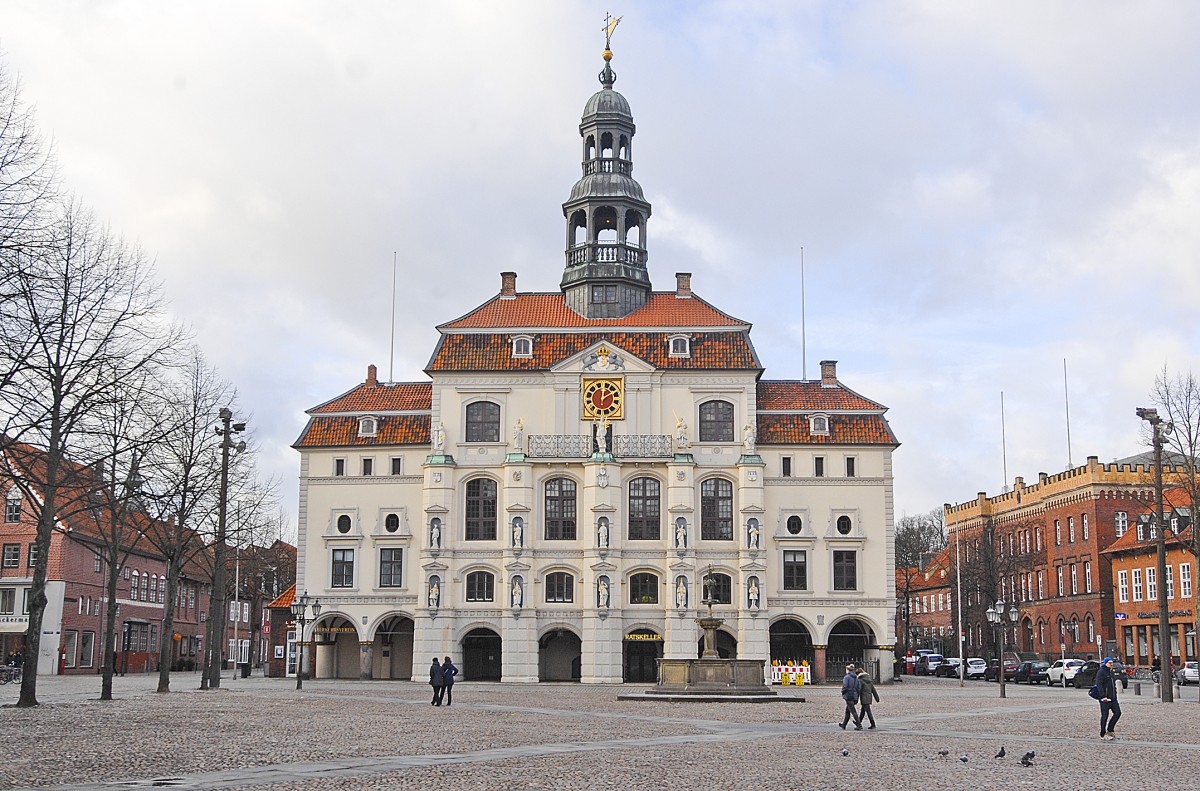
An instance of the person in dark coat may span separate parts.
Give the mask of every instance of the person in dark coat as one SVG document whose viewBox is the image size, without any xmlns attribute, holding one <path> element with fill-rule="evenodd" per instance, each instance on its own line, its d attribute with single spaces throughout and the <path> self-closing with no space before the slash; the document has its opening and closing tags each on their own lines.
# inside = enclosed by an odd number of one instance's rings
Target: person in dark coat
<svg viewBox="0 0 1200 791">
<path fill-rule="evenodd" d="M 445 705 L 449 706 L 452 705 L 452 688 L 455 682 L 455 677 L 459 672 L 458 668 L 453 664 L 450 657 L 446 656 L 441 667 L 443 678 L 443 685 Z"/>
<path fill-rule="evenodd" d="M 434 657 L 429 671 L 430 683 L 433 689 L 433 697 L 430 705 L 441 706 L 444 692 L 444 676 L 442 668 L 437 657 Z"/>
<path fill-rule="evenodd" d="M 846 674 L 843 679 L 842 688 L 842 696 L 845 703 L 844 719 L 838 726 L 845 731 L 848 722 L 853 718 L 856 730 L 862 730 L 861 720 L 855 708 L 860 700 L 861 686 L 853 664 L 846 665 Z"/>
<path fill-rule="evenodd" d="M 1110 657 L 1105 659 L 1096 676 L 1096 682 L 1100 706 L 1100 739 L 1115 740 L 1115 726 L 1121 715 L 1121 710 L 1117 697 L 1117 688 L 1116 681 L 1112 668 L 1114 658 Z"/>
<path fill-rule="evenodd" d="M 860 725 L 864 717 L 868 718 L 870 722 L 869 729 L 875 729 L 876 725 L 872 711 L 872 699 L 877 703 L 880 699 L 870 675 L 863 666 L 859 666 L 857 676 L 860 686 L 860 695 L 861 707 L 858 718 Z"/>
</svg>

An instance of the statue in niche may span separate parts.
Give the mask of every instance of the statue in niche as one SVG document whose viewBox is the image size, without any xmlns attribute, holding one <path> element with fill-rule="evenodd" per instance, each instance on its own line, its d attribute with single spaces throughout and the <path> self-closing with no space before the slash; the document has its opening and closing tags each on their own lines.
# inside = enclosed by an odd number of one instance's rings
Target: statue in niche
<svg viewBox="0 0 1200 791">
<path fill-rule="evenodd" d="M 749 521 L 748 532 L 748 548 L 755 549 L 759 548 L 760 530 L 757 520 L 753 519 Z"/>
<path fill-rule="evenodd" d="M 759 589 L 756 577 L 751 577 L 748 584 L 748 604 L 751 609 L 758 609 L 759 605 Z"/>
<path fill-rule="evenodd" d="M 686 521 L 682 518 L 676 521 L 675 534 L 675 546 L 680 549 L 686 548 L 687 542 L 687 528 Z"/>
<path fill-rule="evenodd" d="M 523 418 L 518 418 L 514 427 L 513 440 L 514 447 L 517 452 L 522 452 L 524 444 L 524 423 Z"/>
<path fill-rule="evenodd" d="M 440 586 L 437 578 L 435 577 L 430 579 L 428 594 L 428 608 L 435 609 L 439 607 L 440 599 Z"/>
<path fill-rule="evenodd" d="M 679 609 L 687 609 L 687 588 L 685 579 L 681 575 L 677 580 L 675 597 L 676 607 Z"/>
<path fill-rule="evenodd" d="M 747 455 L 754 455 L 756 451 L 756 431 L 753 425 L 748 424 L 744 427 L 743 440 L 744 449 Z"/>
<path fill-rule="evenodd" d="M 443 455 L 446 447 L 446 433 L 443 424 L 439 421 L 433 426 L 432 433 L 432 448 L 435 455 Z"/>
<path fill-rule="evenodd" d="M 431 521 L 430 528 L 430 544 L 432 548 L 440 548 L 441 544 L 441 533 L 440 520 L 436 519 Z"/>
<path fill-rule="evenodd" d="M 600 547 L 608 547 L 609 543 L 609 527 L 607 519 L 601 518 L 598 525 L 597 532 L 597 545 Z"/>
<path fill-rule="evenodd" d="M 683 418 L 677 416 L 676 431 L 676 448 L 679 450 L 685 450 L 689 449 L 691 445 L 688 433 L 688 427 Z"/>
<path fill-rule="evenodd" d="M 519 516 L 513 520 L 512 527 L 513 547 L 523 547 L 523 521 Z"/>
<path fill-rule="evenodd" d="M 607 419 L 595 418 L 593 421 L 596 441 L 597 453 L 604 454 L 608 453 L 608 442 L 607 433 L 609 425 Z"/>
<path fill-rule="evenodd" d="M 607 608 L 609 605 L 609 585 L 606 579 L 602 577 L 598 582 L 597 591 L 597 600 L 599 608 Z"/>
<path fill-rule="evenodd" d="M 520 577 L 514 577 L 512 585 L 512 591 L 511 595 L 512 603 L 512 607 L 518 609 L 522 607 L 523 601 L 523 587 Z"/>
</svg>

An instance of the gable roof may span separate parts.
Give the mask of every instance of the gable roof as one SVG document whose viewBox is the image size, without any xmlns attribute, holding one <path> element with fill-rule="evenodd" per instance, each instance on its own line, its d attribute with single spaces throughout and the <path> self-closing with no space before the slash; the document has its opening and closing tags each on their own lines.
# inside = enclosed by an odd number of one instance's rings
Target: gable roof
<svg viewBox="0 0 1200 791">
<path fill-rule="evenodd" d="M 409 445 L 429 445 L 431 440 L 431 416 L 427 414 L 384 415 L 378 419 L 376 435 L 370 436 L 358 436 L 358 418 L 351 416 L 335 416 L 317 415 L 311 418 L 292 447 L 299 448 L 308 448 L 342 446 Z"/>
<path fill-rule="evenodd" d="M 628 328 L 671 328 L 736 327 L 750 329 L 748 323 L 724 313 L 694 294 L 683 298 L 676 296 L 675 292 L 658 292 L 650 294 L 645 305 L 625 317 L 587 319 L 569 307 L 562 292 L 546 293 L 519 293 L 512 297 L 496 296 L 459 318 L 438 326 L 439 331 L 479 329 L 496 330 L 502 329 Z"/>
<path fill-rule="evenodd" d="M 820 380 L 762 380 L 757 385 L 757 409 L 771 411 L 794 410 L 801 411 L 864 410 L 869 411 L 886 410 L 881 404 L 868 399 L 839 383 L 832 386 L 823 385 Z"/>
<path fill-rule="evenodd" d="M 784 445 L 807 444 L 823 445 L 846 444 L 867 444 L 900 445 L 883 415 L 834 414 L 829 416 L 829 430 L 827 435 L 815 435 L 811 433 L 809 419 L 806 415 L 794 414 L 775 414 L 760 411 L 757 416 L 757 442 L 763 445 Z"/>
<path fill-rule="evenodd" d="M 429 410 L 431 406 L 432 382 L 412 382 L 390 383 L 366 382 L 306 412 L 310 414 L 347 413 L 376 413 L 400 411 Z"/>
</svg>

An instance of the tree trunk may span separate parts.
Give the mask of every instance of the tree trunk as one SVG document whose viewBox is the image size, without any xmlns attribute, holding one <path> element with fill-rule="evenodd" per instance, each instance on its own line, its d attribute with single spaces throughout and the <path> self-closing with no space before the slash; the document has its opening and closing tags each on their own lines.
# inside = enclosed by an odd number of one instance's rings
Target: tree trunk
<svg viewBox="0 0 1200 791">
<path fill-rule="evenodd" d="M 172 648 L 174 644 L 174 618 L 180 574 L 180 563 L 173 557 L 168 560 L 165 600 L 165 612 L 162 624 L 162 631 L 159 650 L 159 677 L 156 692 L 161 693 L 166 693 L 170 691 L 170 679 Z"/>
<path fill-rule="evenodd" d="M 58 472 L 59 456 L 53 452 L 61 436 L 56 416 L 52 421 L 50 440 L 51 451 L 46 455 L 46 475 L 42 489 L 42 505 L 35 542 L 38 548 L 38 560 L 36 564 L 30 594 L 30 613 L 22 660 L 23 670 L 21 690 L 17 706 L 22 708 L 37 706 L 36 687 L 42 628 L 47 599 L 45 591 L 51 538 L 54 529 L 58 494 Z"/>
<path fill-rule="evenodd" d="M 114 540 L 107 548 L 105 589 L 106 587 L 106 644 L 104 648 L 104 663 L 102 673 L 102 686 L 100 700 L 110 702 L 113 698 L 113 682 L 116 660 L 117 623 L 119 606 L 117 599 L 117 587 L 121 569 L 119 561 L 120 554 L 118 544 Z"/>
</svg>

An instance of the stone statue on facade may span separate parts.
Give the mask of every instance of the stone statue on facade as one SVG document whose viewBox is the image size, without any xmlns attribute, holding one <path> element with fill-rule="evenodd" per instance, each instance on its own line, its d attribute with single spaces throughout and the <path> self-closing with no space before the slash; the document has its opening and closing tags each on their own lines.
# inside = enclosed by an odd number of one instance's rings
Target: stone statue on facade
<svg viewBox="0 0 1200 791">
<path fill-rule="evenodd" d="M 687 605 L 687 588 L 685 579 L 681 576 L 677 580 L 675 596 L 675 601 L 677 609 L 686 609 Z"/>
<path fill-rule="evenodd" d="M 743 440 L 744 449 L 747 455 L 754 455 L 756 451 L 756 431 L 754 426 L 748 424 L 744 427 Z"/>
<path fill-rule="evenodd" d="M 688 450 L 691 446 L 690 440 L 688 434 L 688 427 L 683 418 L 677 416 L 676 431 L 676 448 L 681 451 Z"/>
<path fill-rule="evenodd" d="M 757 578 L 751 577 L 748 584 L 748 601 L 750 609 L 758 609 L 759 605 L 759 588 L 757 582 Z"/>
<path fill-rule="evenodd" d="M 748 527 L 748 537 L 747 539 L 748 547 L 752 549 L 759 549 L 760 529 L 757 520 L 751 520 Z"/>
<path fill-rule="evenodd" d="M 602 578 L 598 581 L 597 592 L 597 599 L 598 607 L 603 608 L 607 608 L 609 605 L 609 585 L 606 579 Z"/>
<path fill-rule="evenodd" d="M 513 438 L 514 449 L 518 452 L 523 452 L 524 444 L 524 423 L 523 418 L 518 418 L 514 427 Z"/>
<path fill-rule="evenodd" d="M 597 533 L 597 545 L 602 548 L 608 547 L 609 543 L 609 528 L 607 520 L 602 518 L 598 524 Z"/>
<path fill-rule="evenodd" d="M 440 520 L 434 519 L 430 525 L 430 544 L 431 548 L 438 549 L 441 545 L 441 535 Z"/>
<path fill-rule="evenodd" d="M 523 520 L 518 517 L 512 522 L 512 532 L 513 546 L 518 548 L 523 546 Z"/>
<path fill-rule="evenodd" d="M 686 522 L 681 518 L 676 522 L 675 533 L 675 547 L 681 549 L 686 548 L 687 542 L 687 529 Z"/>
<path fill-rule="evenodd" d="M 443 424 L 439 421 L 432 427 L 432 448 L 435 455 L 443 455 L 446 447 L 446 433 Z"/>
<path fill-rule="evenodd" d="M 609 453 L 608 444 L 607 432 L 609 424 L 606 419 L 596 418 L 593 421 L 595 432 L 597 452 L 600 454 L 605 454 Z"/>
<path fill-rule="evenodd" d="M 428 608 L 435 609 L 439 607 L 440 599 L 440 586 L 437 579 L 433 578 L 429 583 L 428 598 Z"/>
<path fill-rule="evenodd" d="M 512 584 L 511 601 L 512 599 L 512 607 L 518 609 L 522 607 L 523 603 L 523 586 L 520 577 L 514 577 Z"/>
</svg>

